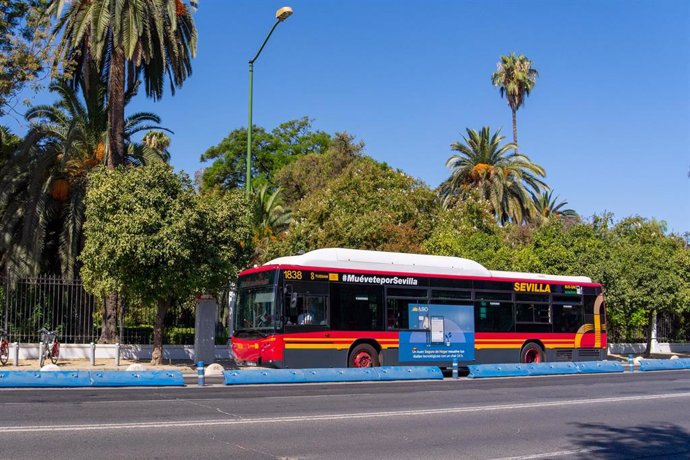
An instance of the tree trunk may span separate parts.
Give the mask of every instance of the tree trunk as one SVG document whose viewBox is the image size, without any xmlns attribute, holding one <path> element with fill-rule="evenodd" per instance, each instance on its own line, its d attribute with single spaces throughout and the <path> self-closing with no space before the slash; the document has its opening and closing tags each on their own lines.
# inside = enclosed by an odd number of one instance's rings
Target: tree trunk
<svg viewBox="0 0 690 460">
<path fill-rule="evenodd" d="M 657 314 L 655 309 L 651 309 L 649 312 L 649 318 L 648 316 L 649 321 L 647 331 L 647 340 L 646 349 L 644 353 L 644 357 L 649 358 L 652 353 L 652 345 L 653 341 L 656 337 L 656 314 Z"/>
<path fill-rule="evenodd" d="M 117 293 L 111 293 L 106 299 L 104 303 L 101 335 L 98 342 L 102 344 L 112 344 L 118 342 L 117 327 L 117 319 L 119 308 L 119 297 Z"/>
<path fill-rule="evenodd" d="M 121 46 L 117 46 L 113 52 L 110 65 L 110 71 L 108 85 L 108 111 L 109 133 L 109 153 L 107 161 L 107 167 L 112 169 L 124 163 L 125 153 L 125 140 L 124 136 L 125 124 L 124 108 L 125 102 L 125 58 L 124 51 Z"/>
<path fill-rule="evenodd" d="M 154 326 L 153 349 L 152 353 L 151 364 L 156 366 L 162 364 L 163 348 L 162 340 L 163 338 L 163 324 L 165 316 L 169 308 L 170 304 L 168 299 L 158 299 L 156 317 Z"/>
<path fill-rule="evenodd" d="M 512 114 L 513 135 L 513 141 L 516 145 L 517 146 L 518 145 L 517 132 L 517 131 L 516 110 L 511 108 Z M 515 150 L 517 153 L 517 148 Z"/>
</svg>

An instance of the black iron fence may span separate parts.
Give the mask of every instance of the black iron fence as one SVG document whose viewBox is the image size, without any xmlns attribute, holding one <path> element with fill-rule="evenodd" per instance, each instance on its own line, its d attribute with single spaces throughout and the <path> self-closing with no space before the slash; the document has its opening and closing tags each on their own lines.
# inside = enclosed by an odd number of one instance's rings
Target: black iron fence
<svg viewBox="0 0 690 460">
<path fill-rule="evenodd" d="M 7 330 L 10 341 L 25 343 L 36 343 L 39 339 L 38 331 L 44 327 L 50 330 L 57 330 L 62 343 L 84 343 L 97 342 L 101 334 L 103 300 L 86 292 L 81 281 L 50 276 L 30 278 L 15 278 L 7 276 L 0 278 L 0 328 Z M 123 303 L 118 316 L 118 332 L 121 343 L 144 345 L 153 343 L 153 329 L 157 308 Z M 164 318 L 164 344 L 192 345 L 194 341 L 195 313 L 194 302 L 172 306 Z M 216 325 L 216 344 L 227 344 L 229 312 L 228 300 L 229 292 L 222 295 L 220 300 Z"/>
<path fill-rule="evenodd" d="M 42 277 L 14 279 L 10 276 L 3 279 L 2 297 L 4 301 L 1 326 L 8 331 L 9 341 L 30 342 L 39 342 L 38 331 L 42 328 L 58 331 L 60 340 L 66 343 L 88 343 L 97 339 L 100 335 L 100 323 L 95 321 L 94 313 L 101 304 L 101 300 L 87 293 L 80 280 L 67 280 L 58 277 L 46 276 Z"/>
</svg>

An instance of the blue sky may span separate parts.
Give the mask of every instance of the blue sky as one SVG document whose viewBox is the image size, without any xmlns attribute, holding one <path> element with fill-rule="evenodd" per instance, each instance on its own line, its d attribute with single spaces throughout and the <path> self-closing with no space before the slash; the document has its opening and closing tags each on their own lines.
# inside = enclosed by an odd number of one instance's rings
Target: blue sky
<svg viewBox="0 0 690 460">
<path fill-rule="evenodd" d="M 666 220 L 671 231 L 690 232 L 690 1 L 489 1 L 297 0 L 291 1 L 203 0 L 195 17 L 199 33 L 198 55 L 193 64 L 193 75 L 173 97 L 168 93 L 157 103 L 139 95 L 131 110 L 152 110 L 163 117 L 163 125 L 175 131 L 171 148 L 173 165 L 192 174 L 203 166 L 198 156 L 234 129 L 247 124 L 248 62 L 272 25 L 276 9 L 287 4 L 294 8 L 294 15 L 278 27 L 254 68 L 254 123 L 269 129 L 284 121 L 306 115 L 314 119 L 313 127 L 329 132 L 348 131 L 367 143 L 366 154 L 400 169 L 434 187 L 449 175 L 443 164 L 451 154 L 449 147 L 468 127 L 478 129 L 487 124 L 511 137 L 510 109 L 489 80 L 500 55 L 513 51 L 527 55 L 541 74 L 534 91 L 517 117 L 521 150 L 547 169 L 547 183 L 583 217 L 609 210 L 619 218 L 634 214 Z"/>
</svg>

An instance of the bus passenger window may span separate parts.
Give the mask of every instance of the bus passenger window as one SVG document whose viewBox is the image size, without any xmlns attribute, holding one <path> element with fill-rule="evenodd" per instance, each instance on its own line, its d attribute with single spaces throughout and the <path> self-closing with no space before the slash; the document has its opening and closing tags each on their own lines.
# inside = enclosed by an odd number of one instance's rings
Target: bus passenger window
<svg viewBox="0 0 690 460">
<path fill-rule="evenodd" d="M 425 299 L 411 299 L 389 298 L 387 300 L 386 323 L 386 329 L 392 330 L 409 328 L 409 304 L 425 304 L 427 300 Z"/>
<path fill-rule="evenodd" d="M 576 332 L 584 322 L 583 305 L 561 305 L 553 304 L 553 312 L 554 332 Z"/>
<path fill-rule="evenodd" d="M 331 286 L 331 301 L 332 329 L 337 330 L 383 330 L 383 323 L 384 309 L 382 304 L 383 296 L 383 288 L 379 286 L 364 286 L 344 284 L 340 285 L 335 284 Z"/>
<path fill-rule="evenodd" d="M 475 330 L 478 332 L 513 332 L 515 328 L 513 316 L 513 304 L 510 302 L 503 302 L 483 300 L 475 302 Z"/>
</svg>

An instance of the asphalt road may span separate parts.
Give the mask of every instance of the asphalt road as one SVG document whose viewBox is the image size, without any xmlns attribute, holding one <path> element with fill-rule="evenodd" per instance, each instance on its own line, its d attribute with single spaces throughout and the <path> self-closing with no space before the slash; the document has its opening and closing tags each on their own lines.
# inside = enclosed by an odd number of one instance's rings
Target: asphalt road
<svg viewBox="0 0 690 460">
<path fill-rule="evenodd" d="M 510 379 L 303 385 L 193 388 L 21 390 L 0 390 L 0 458 L 26 459 L 97 458 L 368 458 L 690 458 L 690 370 L 649 373 L 518 378 Z"/>
</svg>

